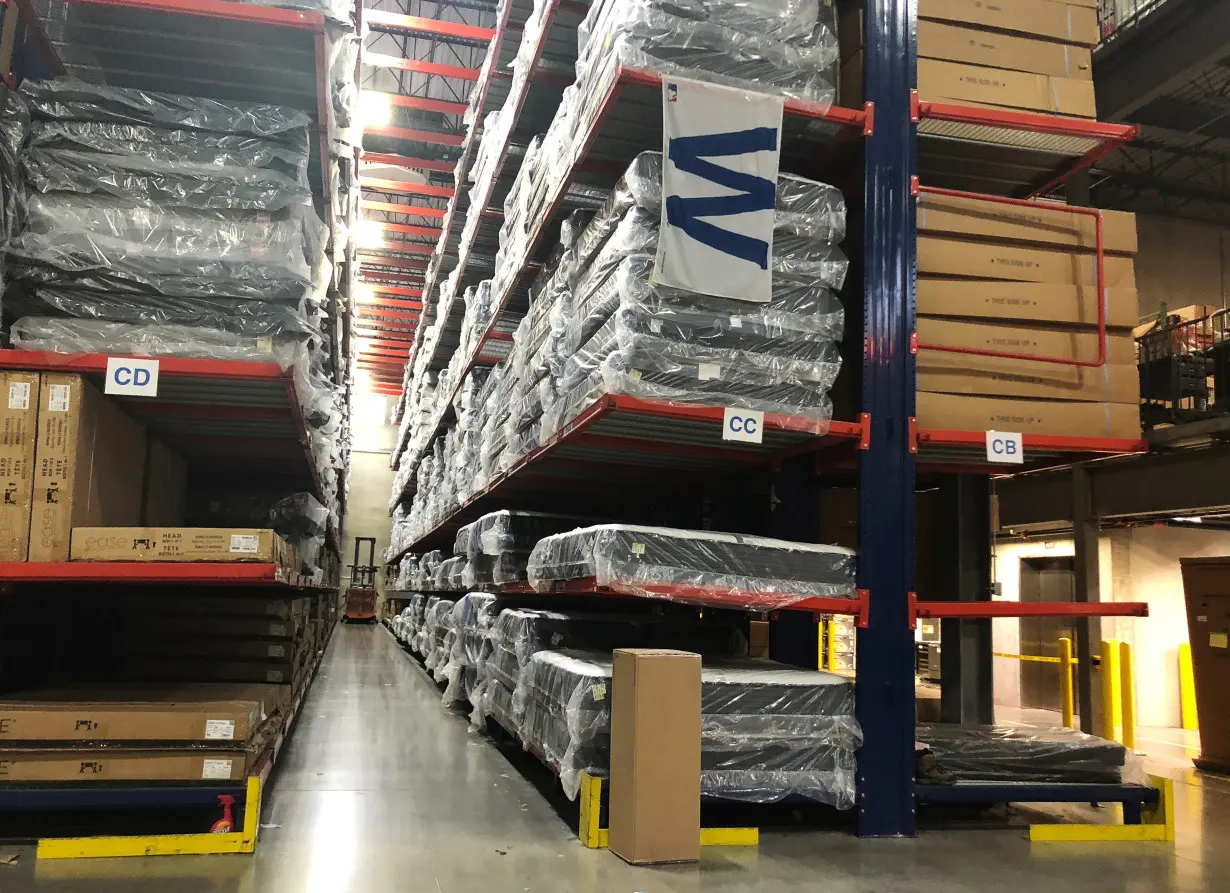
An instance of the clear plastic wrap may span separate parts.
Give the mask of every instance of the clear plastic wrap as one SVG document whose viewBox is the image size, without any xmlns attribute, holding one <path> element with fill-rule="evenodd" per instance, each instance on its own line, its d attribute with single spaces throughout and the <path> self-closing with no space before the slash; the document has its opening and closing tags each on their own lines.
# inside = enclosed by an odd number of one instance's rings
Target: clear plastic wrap
<svg viewBox="0 0 1230 893">
<path fill-rule="evenodd" d="M 42 81 L 27 80 L 22 84 L 21 94 L 28 103 L 33 117 L 81 121 L 136 124 L 248 135 L 271 138 L 306 130 L 311 123 L 310 116 L 301 111 L 281 106 L 256 103 L 224 102 L 217 100 L 88 83 L 68 76 Z"/>
<path fill-rule="evenodd" d="M 1043 728 L 1025 724 L 988 726 L 945 724 L 923 724 L 916 728 L 916 746 L 933 752 L 937 770 L 954 781 L 974 781 L 1058 783 L 1122 783 L 1128 751 L 1120 744 L 1066 728 Z M 923 776 L 919 780 L 925 782 L 933 779 Z"/>
<path fill-rule="evenodd" d="M 336 516 L 310 493 L 302 492 L 284 498 L 275 503 L 270 510 L 270 519 L 273 529 L 286 541 L 293 546 L 302 565 L 301 572 L 310 575 L 323 573 L 319 565 L 319 553 L 325 542 L 330 523 L 336 523 Z"/>
<path fill-rule="evenodd" d="M 448 684 L 443 696 L 443 703 L 447 706 L 470 698 L 477 684 L 478 664 L 490 647 L 488 640 L 491 627 L 499 613 L 499 602 L 496 596 L 483 593 L 469 593 L 458 600 L 453 607 L 453 627 L 456 632 L 443 672 Z"/>
<path fill-rule="evenodd" d="M 284 368 L 292 365 L 297 338 L 286 341 L 280 337 L 248 337 L 208 327 L 126 323 L 46 317 L 24 317 L 13 323 L 10 334 L 12 345 L 18 349 L 80 354 L 101 353 L 142 356 L 171 356 L 228 360 L 248 360 L 262 362 L 276 362 Z"/>
<path fill-rule="evenodd" d="M 852 549 L 724 533 L 626 525 L 601 525 L 545 537 L 534 548 L 528 563 L 529 582 L 539 592 L 550 592 L 555 582 L 593 578 L 596 585 L 644 596 L 685 600 L 690 597 L 746 610 L 772 610 L 811 597 L 855 597 L 856 554 Z"/>
<path fill-rule="evenodd" d="M 449 633 L 453 631 L 453 616 L 454 600 L 433 597 L 428 603 L 425 613 L 423 626 L 418 638 L 418 652 L 422 655 L 426 669 L 433 672 L 442 667 L 448 656 L 448 651 L 445 645 Z"/>
<path fill-rule="evenodd" d="M 660 0 L 604 0 L 591 6 L 584 27 L 588 38 L 577 62 L 579 82 L 587 72 L 618 64 L 747 89 L 782 94 L 825 106 L 834 102 L 838 51 L 837 38 L 828 25 L 821 23 L 805 44 L 789 42 L 723 25 L 723 15 L 738 7 L 734 4 L 671 3 Z M 780 35 L 783 19 L 766 16 L 759 17 L 763 24 L 776 23 Z M 737 24 L 744 24 L 757 13 L 734 17 Z M 796 16 L 793 21 L 801 26 L 807 21 Z"/>
<path fill-rule="evenodd" d="M 855 790 L 855 752 L 863 740 L 854 713 L 853 683 L 835 675 L 791 668 L 765 661 L 707 658 L 702 671 L 701 794 L 750 802 L 770 803 L 797 796 L 845 809 L 853 806 Z M 521 716 L 521 735 L 526 745 L 542 754 L 559 774 L 566 795 L 575 799 L 582 770 L 604 776 L 609 769 L 612 675 L 610 655 L 602 652 L 542 650 L 534 654 L 523 668 L 513 700 L 514 713 Z"/>
<path fill-rule="evenodd" d="M 832 8 L 828 0 L 646 0 L 645 5 L 663 9 L 686 19 L 709 20 L 741 32 L 752 34 L 787 42 L 806 44 L 814 40 L 816 29 L 823 22 L 832 31 L 834 21 Z M 590 16 L 578 27 L 578 46 L 583 53 L 592 27 L 603 28 L 605 21 L 592 22 Z M 604 19 L 609 19 L 616 4 L 608 2 L 595 4 Z M 826 14 L 821 17 L 822 5 Z"/>
<path fill-rule="evenodd" d="M 4 247 L 16 232 L 18 227 L 20 210 L 23 204 L 21 178 L 19 170 L 19 156 L 30 132 L 31 126 L 28 108 L 18 93 L 11 90 L 6 86 L 0 84 L 0 248 Z"/>
<path fill-rule="evenodd" d="M 502 510 L 484 515 L 475 522 L 475 529 L 479 546 L 484 554 L 497 556 L 503 553 L 517 552 L 528 553 L 540 539 L 551 534 L 573 529 L 589 522 L 581 517 L 543 513 Z"/>
</svg>

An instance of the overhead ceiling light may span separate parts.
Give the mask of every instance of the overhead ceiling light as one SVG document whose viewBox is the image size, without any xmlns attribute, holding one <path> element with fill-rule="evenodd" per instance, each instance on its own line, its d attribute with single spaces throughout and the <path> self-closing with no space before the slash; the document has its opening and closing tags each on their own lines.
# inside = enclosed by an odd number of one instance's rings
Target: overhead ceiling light
<svg viewBox="0 0 1230 893">
<path fill-rule="evenodd" d="M 355 304 L 371 304 L 375 303 L 375 288 L 370 284 L 360 282 L 355 285 L 353 289 Z"/>
<path fill-rule="evenodd" d="M 376 221 L 366 220 L 360 220 L 356 228 L 356 240 L 359 247 L 373 247 L 384 241 L 384 225 Z"/>
<path fill-rule="evenodd" d="M 1174 516 L 1171 521 L 1178 522 L 1192 523 L 1199 524 L 1204 522 L 1202 516 Z"/>
<path fill-rule="evenodd" d="M 393 107 L 386 93 L 373 91 L 360 91 L 360 106 L 361 120 L 364 127 L 370 126 L 381 127 L 387 126 L 391 123 L 393 114 Z"/>
</svg>

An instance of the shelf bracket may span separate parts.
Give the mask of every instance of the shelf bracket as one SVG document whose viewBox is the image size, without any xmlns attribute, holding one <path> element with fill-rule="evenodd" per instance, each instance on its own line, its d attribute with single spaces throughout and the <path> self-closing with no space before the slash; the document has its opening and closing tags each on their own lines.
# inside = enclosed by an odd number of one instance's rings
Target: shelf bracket
<svg viewBox="0 0 1230 893">
<path fill-rule="evenodd" d="M 910 417 L 908 421 L 908 430 L 909 450 L 912 455 L 917 455 L 919 451 L 919 437 L 918 426 L 916 417 Z"/>
<path fill-rule="evenodd" d="M 920 100 L 917 88 L 910 90 L 910 119 L 912 123 L 916 124 L 920 123 L 921 117 Z"/>
<path fill-rule="evenodd" d="M 918 609 L 917 593 L 912 591 L 908 593 L 909 610 L 909 629 L 913 630 L 917 629 Z"/>
<path fill-rule="evenodd" d="M 870 449 L 871 441 L 871 414 L 866 412 L 860 413 L 860 422 L 861 430 L 859 446 L 860 450 L 865 451 Z"/>
<path fill-rule="evenodd" d="M 868 137 L 874 135 L 875 123 L 875 103 L 872 101 L 865 101 L 865 122 L 863 132 L 863 136 Z"/>
<path fill-rule="evenodd" d="M 859 609 L 856 623 L 859 628 L 867 628 L 869 619 L 870 601 L 870 591 L 867 589 L 856 589 Z"/>
</svg>

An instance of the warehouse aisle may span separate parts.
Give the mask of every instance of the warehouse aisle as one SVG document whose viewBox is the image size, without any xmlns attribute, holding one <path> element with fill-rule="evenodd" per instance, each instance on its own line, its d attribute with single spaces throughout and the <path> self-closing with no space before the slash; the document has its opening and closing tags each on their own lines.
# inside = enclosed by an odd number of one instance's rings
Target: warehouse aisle
<svg viewBox="0 0 1230 893">
<path fill-rule="evenodd" d="M 1174 852 L 1160 845 L 1042 845 L 1032 848 L 1019 831 L 928 832 L 915 841 L 862 841 L 840 833 L 766 833 L 759 850 L 717 849 L 706 851 L 702 863 L 653 869 L 633 868 L 606 851 L 587 851 L 536 789 L 485 738 L 469 733 L 464 716 L 442 710 L 435 685 L 383 628 L 342 626 L 337 632 L 265 806 L 261 841 L 255 857 L 179 857 L 36 864 L 27 849 L 13 867 L 0 864 L 0 889 L 8 893 L 134 893 L 155 888 L 160 893 L 665 893 L 815 890 L 821 882 L 828 893 L 1039 891 L 1058 893 L 1130 891 L 1224 891 L 1230 888 L 1230 781 L 1207 780 L 1200 786 L 1179 784 L 1180 843 Z"/>
</svg>

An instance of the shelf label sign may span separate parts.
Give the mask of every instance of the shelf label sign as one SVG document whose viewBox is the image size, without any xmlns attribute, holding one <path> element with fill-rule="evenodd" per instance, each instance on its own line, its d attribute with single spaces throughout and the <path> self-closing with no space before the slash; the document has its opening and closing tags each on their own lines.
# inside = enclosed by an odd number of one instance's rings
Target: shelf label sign
<svg viewBox="0 0 1230 893">
<path fill-rule="evenodd" d="M 124 357 L 108 357 L 104 393 L 109 394 L 132 396 L 156 397 L 158 392 L 159 360 Z"/>
<path fill-rule="evenodd" d="M 741 409 L 726 407 L 724 411 L 722 440 L 759 444 L 763 442 L 764 415 L 764 411 Z"/>
<path fill-rule="evenodd" d="M 986 434 L 986 454 L 988 462 L 999 464 L 1024 464 L 1023 434 L 988 430 Z"/>
<path fill-rule="evenodd" d="M 663 132 L 662 215 L 652 282 L 725 298 L 762 302 L 771 300 L 771 264 L 776 193 L 784 103 L 782 98 L 729 87 L 676 78 L 663 80 Z"/>
</svg>

